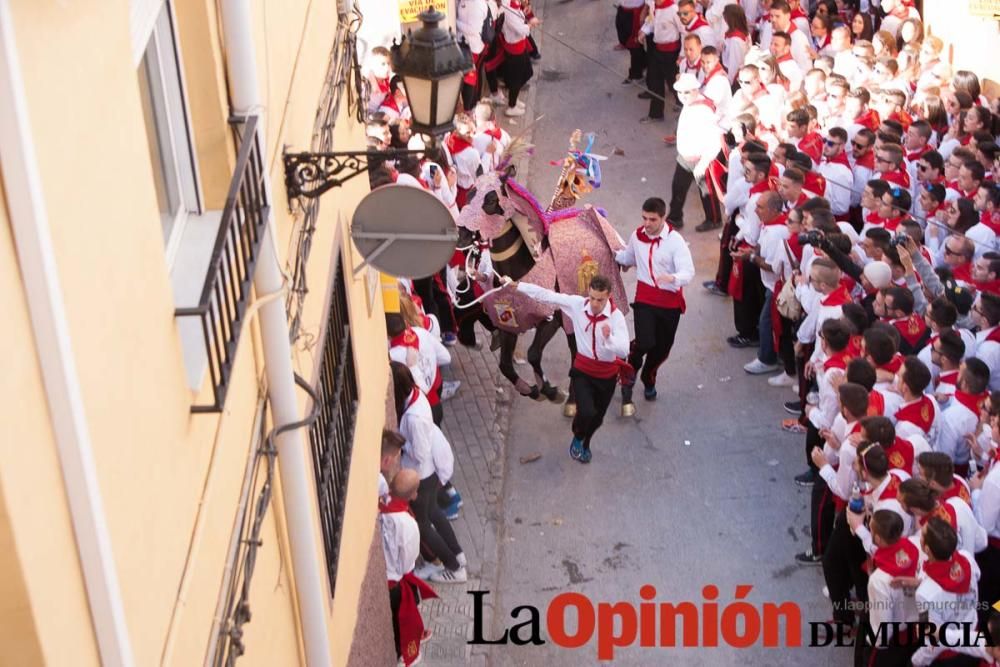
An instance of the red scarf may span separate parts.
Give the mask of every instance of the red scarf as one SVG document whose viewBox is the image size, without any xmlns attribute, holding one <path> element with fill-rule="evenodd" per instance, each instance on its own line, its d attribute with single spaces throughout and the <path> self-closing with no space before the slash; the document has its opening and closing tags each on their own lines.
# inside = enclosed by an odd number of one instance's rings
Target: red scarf
<svg viewBox="0 0 1000 667">
<path fill-rule="evenodd" d="M 387 95 L 389 91 L 389 86 L 390 80 L 387 76 L 386 78 L 375 78 L 376 83 L 378 92 L 384 94 L 382 95 Z"/>
<path fill-rule="evenodd" d="M 736 38 L 744 41 L 749 43 L 749 36 L 741 31 L 733 29 L 726 32 L 724 36 L 726 38 Z"/>
<path fill-rule="evenodd" d="M 776 62 L 779 64 L 785 62 L 793 60 L 793 57 L 790 52 L 784 55 L 777 58 L 776 57 Z"/>
<path fill-rule="evenodd" d="M 792 10 L 791 14 L 791 18 L 793 22 L 792 25 L 795 26 L 794 20 L 798 18 L 803 18 L 808 20 L 808 16 L 805 12 L 800 5 L 796 9 Z M 791 32 L 791 30 L 788 31 Z"/>
<path fill-rule="evenodd" d="M 846 350 L 842 350 L 842 351 L 834 353 L 823 362 L 824 371 L 836 369 L 846 370 L 847 365 L 851 358 Z"/>
<path fill-rule="evenodd" d="M 910 178 L 908 173 L 900 167 L 888 172 L 880 174 L 882 179 L 906 189 L 910 189 Z"/>
<path fill-rule="evenodd" d="M 968 593 L 971 587 L 972 575 L 971 566 L 967 559 L 956 550 L 948 561 L 925 562 L 922 569 L 926 575 L 939 584 L 945 591 L 956 594 L 963 594 Z"/>
<path fill-rule="evenodd" d="M 934 149 L 928 144 L 926 144 L 922 149 L 908 153 L 906 154 L 905 159 L 910 162 L 916 161 L 929 152 Z"/>
<path fill-rule="evenodd" d="M 919 519 L 918 523 L 921 528 L 927 524 L 933 518 L 939 518 L 948 523 L 951 527 L 957 531 L 958 527 L 957 517 L 955 508 L 949 503 L 939 501 L 931 511 Z"/>
<path fill-rule="evenodd" d="M 875 157 L 874 150 L 869 150 L 866 154 L 861 157 L 856 159 L 855 162 L 856 167 L 863 167 L 874 171 L 875 163 Z"/>
<path fill-rule="evenodd" d="M 817 51 L 820 51 L 829 46 L 831 42 L 831 36 L 829 32 L 824 38 L 822 42 L 817 43 L 816 48 Z"/>
<path fill-rule="evenodd" d="M 961 499 L 971 507 L 971 496 L 965 481 L 956 475 L 953 475 L 953 482 L 952 486 L 942 492 L 939 499 L 940 502 L 956 497 Z"/>
<path fill-rule="evenodd" d="M 888 371 L 894 374 L 898 373 L 905 359 L 903 355 L 897 352 L 893 356 L 888 362 L 878 367 L 880 369 Z"/>
<path fill-rule="evenodd" d="M 967 393 L 961 390 L 956 389 L 954 396 L 957 401 L 971 411 L 978 417 L 980 412 L 980 404 L 989 397 L 989 394 L 985 392 L 975 395 Z"/>
<path fill-rule="evenodd" d="M 689 34 L 698 29 L 703 27 L 710 28 L 709 24 L 707 23 L 701 15 L 697 15 L 695 19 L 689 24 L 685 27 L 685 31 Z"/>
<path fill-rule="evenodd" d="M 419 339 L 416 333 L 408 326 L 402 333 L 390 339 L 390 347 L 395 347 L 400 346 L 419 350 Z"/>
<path fill-rule="evenodd" d="M 922 395 L 921 397 L 901 407 L 894 415 L 897 422 L 905 421 L 911 423 L 925 433 L 929 433 L 934 421 L 935 413 L 934 406 L 931 398 L 926 395 Z"/>
<path fill-rule="evenodd" d="M 884 416 L 885 408 L 885 399 L 881 392 L 877 390 L 872 390 L 869 394 L 869 404 L 867 412 L 867 416 Z"/>
<path fill-rule="evenodd" d="M 913 121 L 912 117 L 905 111 L 897 111 L 889 114 L 889 119 L 899 122 L 903 127 L 903 131 L 906 132 L 909 128 Z"/>
<path fill-rule="evenodd" d="M 895 320 L 889 323 L 897 329 L 903 339 L 909 344 L 911 348 L 915 348 L 921 339 L 924 337 L 927 327 L 923 317 L 916 313 L 914 313 L 907 317 Z M 896 226 L 899 226 L 897 220 Z"/>
<path fill-rule="evenodd" d="M 715 68 L 707 75 L 702 86 L 702 90 L 706 87 L 714 76 L 721 75 L 725 78 L 726 74 L 724 69 L 721 64 L 717 64 Z"/>
<path fill-rule="evenodd" d="M 398 115 L 402 115 L 402 109 L 399 108 L 397 100 L 393 94 L 387 94 L 382 101 L 381 106 L 386 107 L 395 111 Z"/>
<path fill-rule="evenodd" d="M 881 123 L 880 117 L 876 111 L 872 109 L 869 109 L 854 119 L 854 123 L 858 124 L 871 130 L 876 133 Z"/>
<path fill-rule="evenodd" d="M 958 281 L 963 282 L 970 285 L 974 285 L 974 281 L 971 274 L 972 268 L 972 262 L 966 262 L 953 269 L 952 270 L 953 277 Z"/>
<path fill-rule="evenodd" d="M 814 164 L 819 163 L 822 157 L 823 139 L 819 133 L 815 132 L 809 132 L 799 141 L 797 146 L 799 150 L 810 156 Z"/>
<path fill-rule="evenodd" d="M 912 577 L 916 575 L 919 563 L 919 549 L 910 539 L 902 538 L 892 545 L 878 548 L 873 557 L 875 567 L 882 570 L 893 577 Z"/>
<path fill-rule="evenodd" d="M 769 177 L 765 179 L 758 183 L 752 186 L 749 192 L 749 196 L 753 197 L 752 196 L 773 190 Z"/>
<path fill-rule="evenodd" d="M 841 164 L 851 170 L 851 166 L 846 152 L 842 150 L 837 155 L 832 158 L 824 157 L 824 162 L 831 164 Z"/>
<path fill-rule="evenodd" d="M 636 232 L 637 240 L 642 243 L 649 245 L 648 256 L 648 268 L 651 279 L 655 287 L 659 288 L 654 269 L 654 252 L 656 247 L 660 244 L 663 239 L 663 232 L 661 229 L 661 234 L 655 238 L 649 237 L 645 231 L 643 226 L 639 226 Z M 668 235 L 672 231 L 672 227 L 669 224 L 664 227 Z"/>
<path fill-rule="evenodd" d="M 980 218 L 980 223 L 987 227 L 996 234 L 1000 236 L 1000 222 L 995 214 L 995 210 L 992 215 L 990 211 L 982 211 Z"/>
<path fill-rule="evenodd" d="M 900 470 L 909 474 L 913 471 L 914 452 L 912 443 L 897 436 L 892 445 L 885 449 L 890 467 Z"/>
<path fill-rule="evenodd" d="M 936 387 L 943 384 L 957 385 L 957 381 L 959 373 L 958 369 L 953 371 L 943 372 L 937 377 Z"/>
<path fill-rule="evenodd" d="M 833 307 L 845 305 L 853 301 L 849 292 L 842 284 L 840 286 L 820 301 L 823 306 Z"/>
<path fill-rule="evenodd" d="M 453 131 L 448 137 L 445 143 L 451 155 L 456 156 L 468 148 L 474 148 L 470 140 Z"/>
<path fill-rule="evenodd" d="M 810 171 L 805 173 L 803 188 L 821 197 L 824 196 L 826 185 L 826 178 L 814 171 Z"/>
</svg>

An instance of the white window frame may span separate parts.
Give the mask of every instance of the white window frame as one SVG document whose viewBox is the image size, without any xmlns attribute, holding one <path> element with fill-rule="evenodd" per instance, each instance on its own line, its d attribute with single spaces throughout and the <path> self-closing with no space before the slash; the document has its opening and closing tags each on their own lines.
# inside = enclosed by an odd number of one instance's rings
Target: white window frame
<svg viewBox="0 0 1000 667">
<path fill-rule="evenodd" d="M 168 267 L 173 268 L 189 218 L 203 213 L 199 170 L 191 132 L 192 125 L 188 108 L 181 56 L 177 41 L 176 22 L 172 4 L 169 0 L 132 0 L 130 20 L 133 51 L 133 61 L 138 77 L 140 68 L 147 67 L 146 56 L 151 56 L 146 78 L 151 89 L 157 87 L 150 102 L 153 112 L 166 129 L 175 169 L 163 177 L 175 179 L 174 186 L 180 197 L 180 206 L 165 243 L 165 251 Z M 159 141 L 158 135 L 150 140 Z"/>
</svg>

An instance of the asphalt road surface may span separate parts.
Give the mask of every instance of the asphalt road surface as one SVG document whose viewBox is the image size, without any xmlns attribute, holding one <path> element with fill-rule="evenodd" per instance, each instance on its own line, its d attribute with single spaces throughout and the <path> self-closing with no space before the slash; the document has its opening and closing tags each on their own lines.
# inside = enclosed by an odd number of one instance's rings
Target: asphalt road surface
<svg viewBox="0 0 1000 667">
<path fill-rule="evenodd" d="M 515 403 L 508 446 L 498 589 L 488 599 L 497 611 L 493 639 L 505 628 L 528 619 L 527 610 L 512 621 L 510 611 L 524 604 L 539 608 L 545 645 L 499 645 L 491 650 L 492 665 L 597 665 L 597 637 L 576 650 L 555 646 L 544 627 L 547 604 L 560 593 L 580 592 L 595 603 L 627 601 L 638 607 L 642 585 L 655 586 L 654 602 L 693 602 L 701 611 L 705 585 L 717 586 L 720 613 L 733 600 L 737 585 L 753 585 L 747 599 L 759 610 L 765 602 L 794 601 L 801 610 L 803 647 L 809 643 L 809 621 L 826 621 L 831 615 L 819 567 L 798 567 L 792 556 L 809 545 L 809 490 L 796 487 L 791 478 L 804 470 L 803 437 L 781 432 L 782 402 L 794 398 L 790 390 L 768 387 L 765 377 L 751 377 L 741 369 L 754 352 L 729 348 L 724 339 L 733 333 L 731 301 L 705 293 L 700 282 L 714 276 L 718 253 L 718 232 L 696 233 L 693 228 L 703 220 L 695 192 L 689 194 L 683 233 L 690 244 L 698 275 L 686 292 L 688 306 L 671 357 L 659 372 L 659 400 L 648 404 L 637 391 L 637 417 L 623 420 L 617 396 L 593 444 L 593 463 L 584 466 L 567 456 L 571 430 L 558 405 L 519 398 Z M 546 203 L 559 173 L 548 161 L 562 159 L 572 130 L 597 133 L 594 152 L 610 157 L 603 166 L 604 185 L 581 202 L 602 206 L 624 239 L 640 222 L 640 205 L 648 195 L 668 199 L 676 153 L 660 140 L 675 128 L 677 115 L 668 103 L 666 123 L 640 125 L 648 103 L 635 97 L 639 89 L 620 84 L 627 67 L 628 52 L 614 51 L 613 4 L 596 0 L 536 0 L 546 34 L 538 35 L 543 59 L 535 65 L 535 113 L 545 115 L 534 129 L 535 150 L 528 185 Z M 713 648 L 630 648 L 614 651 L 615 665 L 850 665 L 849 649 L 819 648 L 733 648 Z M 567 387 L 568 353 L 561 333 L 545 350 L 549 376 Z M 557 43 L 557 37 L 616 71 L 611 73 Z M 624 275 L 629 294 L 634 294 L 634 271 Z M 538 453 L 539 461 L 522 464 L 519 458 Z M 576 631 L 571 611 L 566 631 Z"/>
</svg>

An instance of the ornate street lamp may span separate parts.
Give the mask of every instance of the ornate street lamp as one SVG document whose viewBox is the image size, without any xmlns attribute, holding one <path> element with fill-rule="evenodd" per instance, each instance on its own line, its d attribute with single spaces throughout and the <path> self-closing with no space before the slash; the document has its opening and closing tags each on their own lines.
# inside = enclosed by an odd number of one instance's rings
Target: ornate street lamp
<svg viewBox="0 0 1000 667">
<path fill-rule="evenodd" d="M 402 78 L 412 116 L 411 126 L 415 132 L 436 137 L 454 129 L 454 118 L 463 76 L 472 66 L 471 54 L 465 43 L 456 41 L 454 32 L 438 27 L 446 16 L 430 7 L 419 15 L 424 26 L 415 31 L 410 30 L 400 43 L 392 46 L 393 68 Z M 386 160 L 397 160 L 403 156 L 424 154 L 424 150 L 391 149 L 384 151 L 344 151 L 320 153 L 284 153 L 285 181 L 289 201 L 297 197 L 314 198 L 358 175 L 367 172 L 372 163 L 378 164 Z"/>
<path fill-rule="evenodd" d="M 456 42 L 453 32 L 439 27 L 439 23 L 445 19 L 445 15 L 431 7 L 418 15 L 424 25 L 415 32 L 411 31 L 397 44 L 392 46 L 392 59 L 394 71 L 402 77 L 412 116 L 412 127 L 415 132 L 437 136 L 454 129 L 454 117 L 461 89 L 462 78 L 472 67 L 471 53 L 464 41 Z"/>
</svg>

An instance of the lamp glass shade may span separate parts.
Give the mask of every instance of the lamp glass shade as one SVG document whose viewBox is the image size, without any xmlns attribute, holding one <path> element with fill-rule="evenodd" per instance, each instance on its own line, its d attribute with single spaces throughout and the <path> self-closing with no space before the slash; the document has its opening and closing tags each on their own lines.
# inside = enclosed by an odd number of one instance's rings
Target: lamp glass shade
<svg viewBox="0 0 1000 667">
<path fill-rule="evenodd" d="M 432 107 L 432 93 L 435 82 L 413 75 L 404 75 L 403 81 L 411 114 L 415 125 L 426 127 L 434 127 L 437 113 Z"/>
<path fill-rule="evenodd" d="M 446 76 L 437 81 L 436 117 L 433 126 L 444 126 L 452 123 L 461 89 L 461 85 L 464 74 L 463 72 L 457 72 Z"/>
</svg>

